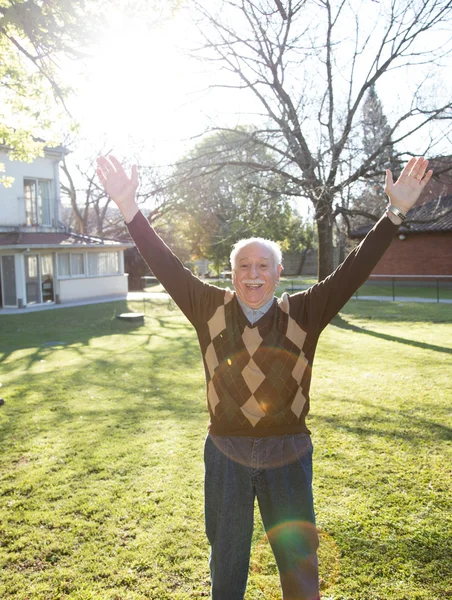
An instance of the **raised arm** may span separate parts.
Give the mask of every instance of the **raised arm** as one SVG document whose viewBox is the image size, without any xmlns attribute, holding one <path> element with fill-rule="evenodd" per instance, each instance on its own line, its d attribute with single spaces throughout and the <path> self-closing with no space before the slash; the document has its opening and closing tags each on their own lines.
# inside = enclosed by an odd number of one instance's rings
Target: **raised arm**
<svg viewBox="0 0 452 600">
<path fill-rule="evenodd" d="M 121 211 L 128 228 L 141 255 L 157 278 L 190 321 L 195 325 L 204 319 L 206 314 L 215 310 L 218 305 L 218 297 L 223 297 L 225 292 L 215 287 L 203 282 L 191 273 L 157 234 L 139 209 L 135 197 L 138 184 L 138 179 L 136 166 L 132 166 L 131 177 L 127 175 L 118 160 L 111 155 L 107 158 L 101 157 L 97 158 L 98 166 L 97 173 L 107 193 L 116 204 Z"/>
<path fill-rule="evenodd" d="M 408 210 L 414 205 L 420 194 L 432 176 L 432 171 L 426 172 L 428 161 L 423 158 L 413 158 L 406 165 L 396 183 L 393 182 L 392 173 L 388 170 L 386 174 L 386 185 L 385 190 L 388 196 L 390 204 L 386 213 L 387 219 L 384 215 L 362 241 L 337 268 L 334 272 L 325 279 L 302 293 L 306 294 L 306 304 L 309 316 L 312 321 L 319 324 L 319 330 L 323 329 L 357 290 L 367 279 L 389 246 Z M 398 217 L 391 211 L 391 207 L 402 214 L 402 218 Z"/>
</svg>

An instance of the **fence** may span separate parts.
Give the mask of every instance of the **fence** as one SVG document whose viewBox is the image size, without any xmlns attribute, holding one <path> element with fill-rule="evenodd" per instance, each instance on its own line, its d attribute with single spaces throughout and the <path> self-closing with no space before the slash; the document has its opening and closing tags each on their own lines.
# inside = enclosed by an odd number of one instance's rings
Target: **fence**
<svg viewBox="0 0 452 600">
<path fill-rule="evenodd" d="M 355 297 L 357 298 L 370 295 L 368 291 L 378 292 L 374 295 L 382 296 L 384 291 L 389 291 L 393 301 L 402 297 L 417 297 L 425 299 L 435 299 L 438 303 L 442 300 L 452 300 L 452 276 L 442 275 L 371 275 L 367 282 L 356 292 Z M 387 282 L 387 286 L 385 290 L 385 282 Z"/>
</svg>

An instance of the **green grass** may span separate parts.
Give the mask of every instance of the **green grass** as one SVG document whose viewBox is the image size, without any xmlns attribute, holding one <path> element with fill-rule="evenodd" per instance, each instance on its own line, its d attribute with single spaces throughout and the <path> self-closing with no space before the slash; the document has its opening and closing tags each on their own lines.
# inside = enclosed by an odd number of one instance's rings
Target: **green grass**
<svg viewBox="0 0 452 600">
<path fill-rule="evenodd" d="M 201 360 L 194 332 L 181 314 L 166 302 L 112 303 L 0 317 L 0 395 L 7 402 L 0 410 L 0 599 L 149 600 L 201 598 L 209 596 L 207 546 L 203 529 L 203 475 L 202 450 L 207 421 Z M 324 332 L 315 359 L 310 422 L 315 448 L 315 500 L 321 538 L 320 567 L 325 600 L 445 600 L 452 597 L 451 406 L 452 315 L 449 305 L 352 301 Z M 261 525 L 257 518 L 247 600 L 280 598 L 276 567 Z M 116 313 L 144 308 L 147 312 L 144 326 L 134 327 L 116 320 Z"/>
</svg>

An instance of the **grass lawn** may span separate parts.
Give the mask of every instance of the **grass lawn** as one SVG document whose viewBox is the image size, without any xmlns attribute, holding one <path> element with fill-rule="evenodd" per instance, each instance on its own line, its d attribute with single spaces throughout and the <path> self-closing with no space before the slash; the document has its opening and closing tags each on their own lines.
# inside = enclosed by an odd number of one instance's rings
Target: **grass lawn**
<svg viewBox="0 0 452 600">
<path fill-rule="evenodd" d="M 0 599 L 159 600 L 209 597 L 207 547 L 203 526 L 203 475 L 202 452 L 207 423 L 202 367 L 195 334 L 183 316 L 165 302 L 147 302 L 145 324 L 137 328 L 114 319 L 118 312 L 143 309 L 143 304 L 120 302 L 0 317 L 0 396 L 6 400 L 0 411 Z M 320 567 L 324 600 L 444 600 L 452 598 L 452 495 L 451 491 L 452 311 L 449 305 L 352 301 L 324 332 L 315 359 L 310 422 L 315 448 L 315 500 L 321 539 Z M 275 562 L 257 518 L 247 600 L 275 600 L 281 598 Z"/>
</svg>

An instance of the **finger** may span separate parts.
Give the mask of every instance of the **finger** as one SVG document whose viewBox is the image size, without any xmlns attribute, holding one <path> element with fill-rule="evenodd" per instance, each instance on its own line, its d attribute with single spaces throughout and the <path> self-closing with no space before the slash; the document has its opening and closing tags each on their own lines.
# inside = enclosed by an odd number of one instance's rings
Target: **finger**
<svg viewBox="0 0 452 600">
<path fill-rule="evenodd" d="M 428 165 L 428 160 L 427 160 L 422 157 L 419 157 L 412 169 L 410 173 L 410 175 L 420 181 L 424 175 L 427 167 Z"/>
<path fill-rule="evenodd" d="M 139 181 L 138 178 L 137 166 L 134 164 L 132 167 L 131 181 L 134 186 L 138 186 Z"/>
<path fill-rule="evenodd" d="M 104 186 L 105 188 L 106 182 L 106 178 L 103 173 L 101 168 L 98 168 L 97 167 L 96 172 L 101 182 Z"/>
<path fill-rule="evenodd" d="M 107 158 L 103 156 L 99 156 L 96 160 L 98 165 L 102 170 L 105 175 L 109 172 L 113 172 L 114 170 L 110 162 Z"/>
<path fill-rule="evenodd" d="M 393 177 L 392 173 L 388 168 L 386 171 L 385 185 L 385 189 L 386 191 L 391 190 L 394 186 Z"/>
<path fill-rule="evenodd" d="M 420 183 L 422 187 L 425 187 L 430 180 L 433 174 L 433 170 L 429 170 L 426 175 L 425 175 Z"/>
<path fill-rule="evenodd" d="M 399 181 L 403 181 L 405 179 L 410 175 L 411 171 L 415 164 L 417 160 L 415 157 L 412 157 L 404 167 L 400 175 L 399 180 Z"/>
<path fill-rule="evenodd" d="M 124 173 L 124 171 L 123 167 L 119 161 L 112 155 L 110 153 L 109 158 L 110 160 L 116 171 L 116 172 L 120 173 Z"/>
</svg>

